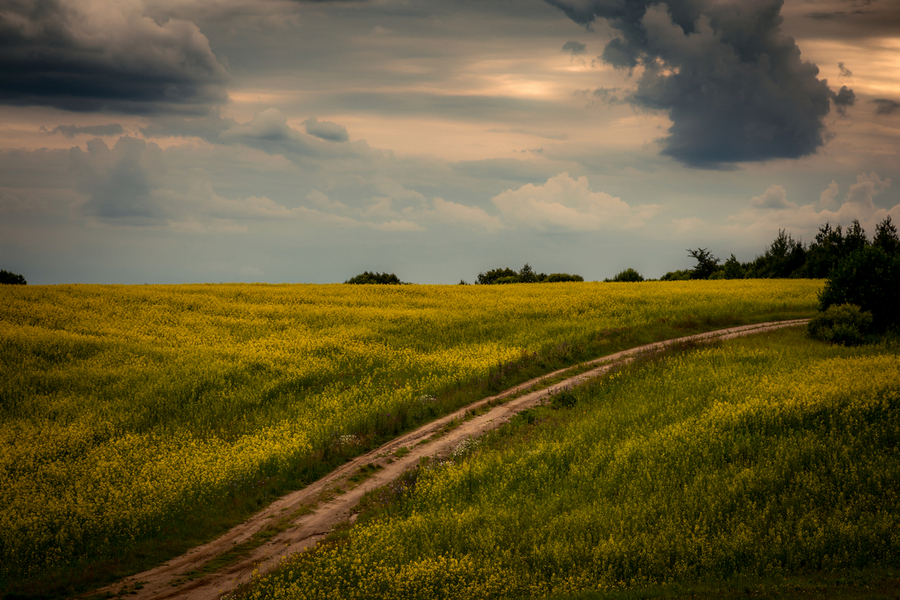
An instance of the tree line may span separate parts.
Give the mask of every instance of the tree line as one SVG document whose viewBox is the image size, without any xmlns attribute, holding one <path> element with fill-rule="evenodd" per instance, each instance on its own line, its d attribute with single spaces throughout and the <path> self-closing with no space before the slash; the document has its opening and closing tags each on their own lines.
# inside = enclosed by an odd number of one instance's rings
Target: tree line
<svg viewBox="0 0 900 600">
<path fill-rule="evenodd" d="M 827 278 L 835 267 L 854 253 L 868 247 L 877 248 L 889 256 L 900 256 L 900 239 L 897 228 L 892 222 L 891 217 L 887 217 L 877 225 L 874 237 L 870 242 L 863 228 L 857 219 L 844 231 L 840 225 L 833 227 L 828 223 L 820 227 L 813 242 L 806 245 L 782 230 L 765 252 L 752 261 L 743 263 L 737 260 L 733 254 L 723 263 L 706 248 L 689 249 L 688 254 L 696 261 L 695 268 L 668 272 L 660 280 L 767 278 Z"/>
<path fill-rule="evenodd" d="M 497 268 L 479 274 L 476 280 L 476 284 L 483 285 L 527 283 L 584 282 L 583 277 L 577 274 L 555 273 L 548 275 L 544 273 L 536 273 L 530 265 L 526 263 L 521 270 L 517 272 L 509 268 Z M 461 284 L 468 283 L 463 280 Z"/>
</svg>

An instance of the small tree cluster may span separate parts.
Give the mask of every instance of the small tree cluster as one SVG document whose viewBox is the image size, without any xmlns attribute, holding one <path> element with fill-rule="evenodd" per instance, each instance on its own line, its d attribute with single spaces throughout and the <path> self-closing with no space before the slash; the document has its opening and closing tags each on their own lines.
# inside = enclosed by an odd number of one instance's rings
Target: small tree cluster
<svg viewBox="0 0 900 600">
<path fill-rule="evenodd" d="M 639 272 L 632 268 L 628 268 L 616 274 L 612 279 L 605 279 L 604 282 L 640 282 L 644 281 L 644 277 Z"/>
<path fill-rule="evenodd" d="M 900 325 L 900 255 L 888 255 L 881 247 L 867 246 L 856 251 L 836 265 L 831 271 L 819 298 L 821 311 L 826 311 L 831 307 L 850 303 L 871 314 L 873 331 L 880 332 Z"/>
<path fill-rule="evenodd" d="M 479 274 L 475 283 L 482 285 L 525 283 L 583 282 L 585 280 L 579 275 L 572 275 L 564 273 L 555 273 L 548 275 L 544 273 L 536 273 L 530 265 L 526 263 L 521 270 L 517 272 L 509 268 L 499 268 L 490 270 Z"/>
<path fill-rule="evenodd" d="M 831 267 L 824 288 L 819 296 L 820 312 L 808 325 L 808 333 L 810 337 L 832 343 L 851 345 L 861 344 L 871 338 L 870 333 L 877 336 L 889 330 L 900 330 L 900 247 L 896 230 L 887 218 L 878 228 L 873 243 L 869 244 L 860 228 L 850 231 L 856 240 L 854 250 Z"/>
<path fill-rule="evenodd" d="M 344 282 L 346 284 L 378 284 L 399 285 L 403 283 L 394 273 L 378 273 L 365 271 L 365 272 L 354 277 Z"/>
<path fill-rule="evenodd" d="M 26 280 L 22 275 L 6 271 L 7 270 L 0 270 L 0 284 L 24 285 L 28 284 Z"/>
</svg>

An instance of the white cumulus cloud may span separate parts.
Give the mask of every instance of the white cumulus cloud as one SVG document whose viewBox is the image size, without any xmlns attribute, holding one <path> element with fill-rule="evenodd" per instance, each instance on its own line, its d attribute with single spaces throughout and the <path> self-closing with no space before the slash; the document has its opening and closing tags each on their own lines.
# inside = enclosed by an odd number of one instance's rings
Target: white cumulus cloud
<svg viewBox="0 0 900 600">
<path fill-rule="evenodd" d="M 491 199 L 506 220 L 540 230 L 555 229 L 582 231 L 616 228 L 633 228 L 641 226 L 659 210 L 657 205 L 646 204 L 632 207 L 622 200 L 607 193 L 591 191 L 587 177 L 571 178 L 567 171 L 550 178 L 544 185 L 527 184 L 515 190 L 509 189 Z"/>
<path fill-rule="evenodd" d="M 435 198 L 433 202 L 434 210 L 438 220 L 444 223 L 467 226 L 486 231 L 492 232 L 504 229 L 504 225 L 498 217 L 489 214 L 479 207 L 468 206 L 439 198 Z"/>
</svg>

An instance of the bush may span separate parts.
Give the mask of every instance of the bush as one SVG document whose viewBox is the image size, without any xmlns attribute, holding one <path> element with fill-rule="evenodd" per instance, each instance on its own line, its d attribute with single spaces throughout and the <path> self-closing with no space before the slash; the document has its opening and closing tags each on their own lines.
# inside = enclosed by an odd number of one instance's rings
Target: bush
<svg viewBox="0 0 900 600">
<path fill-rule="evenodd" d="M 501 268 L 493 269 L 483 273 L 479 273 L 476 280 L 476 283 L 482 285 L 488 285 L 501 283 L 497 280 L 511 278 L 515 278 L 518 282 L 518 274 L 513 270 L 507 267 L 508 268 Z"/>
<path fill-rule="evenodd" d="M 476 280 L 477 284 L 484 285 L 526 283 L 580 282 L 584 281 L 583 277 L 577 274 L 573 275 L 565 273 L 556 273 L 549 275 L 542 273 L 536 273 L 530 265 L 526 263 L 518 273 L 510 268 L 499 268 L 490 270 L 479 274 Z"/>
<path fill-rule="evenodd" d="M 819 297 L 821 311 L 825 311 L 830 307 L 843 304 L 853 304 L 872 314 L 874 331 L 883 331 L 900 323 L 897 312 L 900 305 L 900 256 L 890 256 L 878 247 L 868 246 L 854 252 L 836 265 L 829 275 L 824 288 Z"/>
<path fill-rule="evenodd" d="M 345 281 L 345 284 L 382 284 L 399 285 L 403 283 L 399 279 L 394 273 L 378 273 L 365 271 L 365 272 Z"/>
<path fill-rule="evenodd" d="M 683 270 L 679 270 L 668 272 L 660 278 L 660 281 L 681 281 L 690 280 L 692 277 L 692 271 L 688 269 Z"/>
<path fill-rule="evenodd" d="M 866 341 L 866 335 L 871 331 L 873 320 L 872 314 L 866 311 L 862 311 L 859 306 L 851 304 L 842 304 L 832 306 L 811 320 L 808 325 L 808 334 L 811 338 L 827 342 L 850 346 L 862 344 Z"/>
<path fill-rule="evenodd" d="M 496 284 L 512 284 L 521 283 L 520 279 L 515 275 L 507 276 L 496 279 L 493 283 Z"/>
<path fill-rule="evenodd" d="M 627 268 L 614 276 L 611 280 L 607 279 L 606 282 L 640 282 L 644 281 L 643 276 L 633 268 Z"/>
<path fill-rule="evenodd" d="M 4 270 L 0 270 L 0 284 L 26 285 L 27 283 L 25 279 L 22 275 L 10 272 Z"/>
<path fill-rule="evenodd" d="M 585 280 L 582 276 L 575 274 L 574 275 L 566 273 L 554 273 L 547 276 L 543 281 L 548 283 L 565 282 L 582 282 Z"/>
</svg>

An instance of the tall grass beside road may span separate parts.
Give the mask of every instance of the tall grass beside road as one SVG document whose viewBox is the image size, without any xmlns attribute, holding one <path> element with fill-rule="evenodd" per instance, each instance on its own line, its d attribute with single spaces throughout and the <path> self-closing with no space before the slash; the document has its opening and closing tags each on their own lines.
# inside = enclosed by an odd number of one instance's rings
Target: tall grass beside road
<svg viewBox="0 0 900 600">
<path fill-rule="evenodd" d="M 258 579 L 246 599 L 378 598 L 395 600 L 537 598 L 601 590 L 629 590 L 748 577 L 777 583 L 798 574 L 897 566 L 900 555 L 900 350 L 895 344 L 853 349 L 810 342 L 799 328 L 721 343 L 637 364 L 576 391 L 573 408 L 533 412 L 514 420 L 500 432 L 443 463 L 422 466 L 403 495 L 377 517 L 353 528 L 342 541 L 285 561 L 277 571 Z"/>
</svg>

